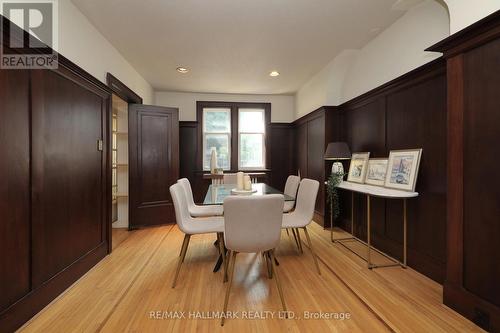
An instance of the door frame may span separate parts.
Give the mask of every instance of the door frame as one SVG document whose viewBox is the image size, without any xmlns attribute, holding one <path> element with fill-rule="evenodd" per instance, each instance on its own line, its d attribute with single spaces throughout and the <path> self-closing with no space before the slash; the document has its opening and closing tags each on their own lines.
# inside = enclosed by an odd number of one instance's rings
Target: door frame
<svg viewBox="0 0 500 333">
<path fill-rule="evenodd" d="M 143 98 L 136 93 L 127 86 L 117 78 L 109 72 L 107 72 L 106 77 L 106 81 L 107 85 L 112 92 L 125 101 L 129 104 L 143 104 Z M 108 150 L 111 151 L 112 137 L 112 97 L 109 100 L 109 109 L 110 111 L 108 117 L 109 117 L 108 121 L 109 127 L 108 131 L 109 135 L 108 142 Z M 112 253 L 112 218 L 109 219 L 108 228 L 109 239 L 108 244 L 108 253 Z M 110 164 L 108 170 L 106 170 L 111 180 L 112 169 Z M 112 194 L 109 198 L 108 206 L 112 209 Z M 129 207 L 129 217 L 130 215 L 130 205 Z M 129 224 L 129 231 L 130 229 L 130 222 Z"/>
</svg>

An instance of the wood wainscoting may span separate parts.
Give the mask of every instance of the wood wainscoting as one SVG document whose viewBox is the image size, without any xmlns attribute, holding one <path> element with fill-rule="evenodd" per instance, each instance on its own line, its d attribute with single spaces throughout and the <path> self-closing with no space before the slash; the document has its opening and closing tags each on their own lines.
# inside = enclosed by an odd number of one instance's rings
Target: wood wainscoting
<svg viewBox="0 0 500 333">
<path fill-rule="evenodd" d="M 322 184 L 330 173 L 331 163 L 322 159 L 328 142 L 341 141 L 347 142 L 352 152 L 370 151 L 372 157 L 388 157 L 390 149 L 423 148 L 423 154 L 417 186 L 417 190 L 420 194 L 419 198 L 408 203 L 408 262 L 410 266 L 439 282 L 444 282 L 446 254 L 445 240 L 446 225 L 446 68 L 444 59 L 438 59 L 339 106 L 320 108 L 294 122 L 294 167 L 299 170 L 301 177 L 316 179 Z M 373 242 L 376 247 L 396 258 L 402 258 L 403 234 L 401 219 L 403 207 L 400 202 L 376 198 L 372 199 L 372 214 L 374 222 L 372 233 Z M 355 194 L 354 207 L 354 235 L 366 241 L 366 200 L 364 196 Z M 316 206 L 315 220 L 326 227 L 330 227 L 329 210 L 326 204 L 325 188 L 321 185 Z M 334 224 L 350 231 L 351 194 L 340 192 L 341 208 L 342 214 Z M 347 162 L 343 167 L 348 168 Z"/>
<path fill-rule="evenodd" d="M 14 331 L 72 284 L 108 253 L 110 241 L 111 211 L 111 147 L 110 138 L 111 114 L 109 108 L 111 92 L 105 85 L 59 54 L 58 69 L 0 70 L 0 283 L 0 332 Z M 22 40 L 30 37 L 20 30 L 12 30 L 13 36 Z M 7 33 L 8 20 L 2 18 L 3 27 L 2 32 Z"/>
<path fill-rule="evenodd" d="M 352 152 L 371 152 L 370 158 L 389 157 L 389 150 L 418 148 L 422 148 L 423 152 L 416 190 L 419 194 L 418 199 L 408 201 L 408 265 L 441 283 L 444 281 L 446 256 L 446 105 L 446 68 L 444 59 L 437 59 L 387 84 L 350 101 L 340 106 L 342 122 L 341 129 L 341 136 L 348 144 Z M 376 247 L 398 259 L 402 259 L 403 235 L 401 216 L 403 208 L 401 202 L 373 197 L 371 208 L 373 221 L 372 240 Z M 366 241 L 366 198 L 356 193 L 354 203 L 354 234 Z M 337 223 L 346 229 L 350 229 L 351 203 L 351 193 L 342 193 L 342 215 Z"/>
<path fill-rule="evenodd" d="M 430 48 L 431 51 L 443 52 L 448 65 L 448 169 L 447 272 L 444 287 L 444 303 L 463 314 L 485 329 L 494 332 L 500 332 L 500 253 L 498 246 L 500 235 L 500 176 L 497 171 L 500 152 L 499 140 L 500 130 L 500 10 Z"/>
</svg>

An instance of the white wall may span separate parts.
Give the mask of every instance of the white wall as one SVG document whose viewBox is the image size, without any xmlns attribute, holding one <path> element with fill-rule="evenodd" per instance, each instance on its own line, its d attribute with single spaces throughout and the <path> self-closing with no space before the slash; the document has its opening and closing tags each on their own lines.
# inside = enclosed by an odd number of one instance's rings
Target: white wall
<svg viewBox="0 0 500 333">
<path fill-rule="evenodd" d="M 347 74 L 343 85 L 342 102 L 347 101 L 402 75 L 418 67 L 439 57 L 438 53 L 423 51 L 428 47 L 449 36 L 449 19 L 447 9 L 433 0 L 429 0 L 411 9 L 403 16 L 377 36 L 360 50 L 357 59 L 353 64 Z"/>
<path fill-rule="evenodd" d="M 496 11 L 500 9 L 500 0 L 444 0 L 448 6 L 450 14 L 450 30 L 452 34 L 470 25 Z"/>
<path fill-rule="evenodd" d="M 324 69 L 319 72 L 303 85 L 296 95 L 296 119 L 324 105 L 337 105 L 341 103 L 342 99 L 342 85 L 346 74 L 352 63 L 356 60 L 358 51 L 356 50 L 345 50 L 331 61 Z"/>
<path fill-rule="evenodd" d="M 156 91 L 154 101 L 156 105 L 179 108 L 179 120 L 184 121 L 196 121 L 196 101 L 213 101 L 236 102 L 260 102 L 271 103 L 271 122 L 291 122 L 294 120 L 295 100 L 294 96 L 280 95 L 249 95 L 227 94 L 186 93 L 182 92 L 178 92 Z"/>
<path fill-rule="evenodd" d="M 66 57 L 103 82 L 106 82 L 106 73 L 110 72 L 130 88 L 144 99 L 144 103 L 149 104 L 153 103 L 153 90 L 151 86 L 125 59 L 114 47 L 88 20 L 69 0 L 59 0 L 59 52 Z"/>
<path fill-rule="evenodd" d="M 423 3 L 412 8 L 394 23 L 383 31 L 360 50 L 349 50 L 341 53 L 334 60 L 300 88 L 296 95 L 296 119 L 323 105 L 337 105 L 349 100 L 441 56 L 435 53 L 425 52 L 424 49 L 449 36 L 449 22 L 448 11 L 444 6 L 432 0 L 428 0 Z"/>
</svg>

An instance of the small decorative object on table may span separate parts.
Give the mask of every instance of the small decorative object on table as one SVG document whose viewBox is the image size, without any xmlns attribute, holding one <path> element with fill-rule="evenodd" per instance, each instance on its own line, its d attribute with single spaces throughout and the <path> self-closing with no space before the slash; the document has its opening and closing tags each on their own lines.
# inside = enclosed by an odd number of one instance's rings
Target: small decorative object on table
<svg viewBox="0 0 500 333">
<path fill-rule="evenodd" d="M 216 148 L 212 146 L 211 151 L 210 168 L 211 174 L 216 174 L 217 164 L 217 155 Z"/>
<path fill-rule="evenodd" d="M 237 175 L 237 184 L 236 188 L 231 189 L 231 194 L 242 195 L 248 195 L 257 192 L 257 190 L 252 188 L 252 184 L 251 181 L 250 176 L 245 174 L 242 172 L 238 172 Z"/>
</svg>

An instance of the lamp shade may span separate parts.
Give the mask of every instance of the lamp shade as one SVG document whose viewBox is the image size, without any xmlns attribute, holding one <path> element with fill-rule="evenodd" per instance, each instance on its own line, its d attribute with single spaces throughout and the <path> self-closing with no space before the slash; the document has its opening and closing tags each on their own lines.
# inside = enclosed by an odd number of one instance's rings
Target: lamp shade
<svg viewBox="0 0 500 333">
<path fill-rule="evenodd" d="M 351 158 L 351 154 L 348 146 L 347 143 L 343 142 L 333 142 L 328 144 L 324 157 L 325 160 L 338 160 L 349 159 Z"/>
</svg>

